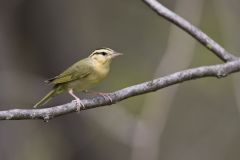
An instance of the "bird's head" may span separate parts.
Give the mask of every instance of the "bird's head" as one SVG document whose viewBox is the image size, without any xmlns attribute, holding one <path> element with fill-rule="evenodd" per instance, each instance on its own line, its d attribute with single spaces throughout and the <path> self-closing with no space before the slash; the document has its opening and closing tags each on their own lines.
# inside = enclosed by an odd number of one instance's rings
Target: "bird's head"
<svg viewBox="0 0 240 160">
<path fill-rule="evenodd" d="M 122 53 L 119 53 L 109 48 L 99 48 L 101 49 L 96 49 L 94 52 L 93 50 L 92 54 L 88 57 L 96 63 L 100 64 L 101 65 L 109 65 L 111 63 L 112 59 L 118 56 L 123 55 Z"/>
</svg>

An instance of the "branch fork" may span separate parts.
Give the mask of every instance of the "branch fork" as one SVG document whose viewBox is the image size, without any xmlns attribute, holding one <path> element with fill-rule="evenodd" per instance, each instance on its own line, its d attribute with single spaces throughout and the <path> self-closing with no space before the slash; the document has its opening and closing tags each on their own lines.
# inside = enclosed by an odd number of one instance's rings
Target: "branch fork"
<svg viewBox="0 0 240 160">
<path fill-rule="evenodd" d="M 209 77 L 223 78 L 235 72 L 240 72 L 240 59 L 229 52 L 199 29 L 180 16 L 165 7 L 156 0 L 143 0 L 148 6 L 160 16 L 179 27 L 185 31 L 198 41 L 204 46 L 218 57 L 225 63 L 221 64 L 205 66 L 184 70 L 156 79 L 128 87 L 109 94 L 108 95 L 112 100 L 111 102 L 107 99 L 102 96 L 96 96 L 96 98 L 81 100 L 85 107 L 80 109 L 85 110 L 94 108 L 102 106 L 110 105 L 123 100 L 131 97 L 156 91 L 169 86 L 191 80 Z M 38 109 L 16 109 L 6 110 L 0 111 L 0 120 L 16 120 L 37 119 L 41 119 L 47 122 L 53 118 L 71 113 L 76 112 L 78 106 L 73 102 L 65 104 L 48 108 Z"/>
</svg>

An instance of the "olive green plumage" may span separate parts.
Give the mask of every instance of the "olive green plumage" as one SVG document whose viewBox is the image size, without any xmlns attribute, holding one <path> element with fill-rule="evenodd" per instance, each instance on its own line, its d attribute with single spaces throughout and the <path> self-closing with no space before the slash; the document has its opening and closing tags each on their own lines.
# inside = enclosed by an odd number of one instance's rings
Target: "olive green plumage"
<svg viewBox="0 0 240 160">
<path fill-rule="evenodd" d="M 36 104 L 35 103 L 34 108 L 41 106 L 45 104 L 55 96 L 59 94 L 67 91 L 80 103 L 80 99 L 76 97 L 73 93 L 74 92 L 78 92 L 83 91 L 89 89 L 93 87 L 100 82 L 106 77 L 109 72 L 112 59 L 117 56 L 122 55 L 122 54 L 116 52 L 109 48 L 102 48 L 96 50 L 88 57 L 77 62 L 64 71 L 64 72 L 57 76 L 46 81 L 44 82 L 49 83 L 50 83 L 54 85 L 52 90 L 42 99 Z"/>
</svg>

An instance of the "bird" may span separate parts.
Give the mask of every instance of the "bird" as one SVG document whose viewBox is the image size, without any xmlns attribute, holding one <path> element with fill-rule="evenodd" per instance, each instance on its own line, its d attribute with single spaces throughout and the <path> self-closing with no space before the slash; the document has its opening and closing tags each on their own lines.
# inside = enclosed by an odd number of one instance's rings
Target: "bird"
<svg viewBox="0 0 240 160">
<path fill-rule="evenodd" d="M 100 48 L 93 51 L 88 57 L 81 60 L 80 60 L 72 65 L 63 72 L 60 74 L 52 78 L 45 81 L 48 84 L 53 84 L 53 87 L 51 91 L 44 97 L 38 102 L 34 105 L 34 109 L 35 108 L 45 105 L 48 102 L 54 97 L 62 93 L 67 92 L 74 98 L 77 105 L 77 111 L 80 111 L 81 107 L 85 107 L 78 96 L 75 95 L 75 92 L 82 92 L 86 91 L 91 88 L 92 88 L 106 78 L 110 70 L 110 66 L 113 59 L 123 54 L 115 51 L 109 48 L 103 47 L 105 48 Z"/>
</svg>

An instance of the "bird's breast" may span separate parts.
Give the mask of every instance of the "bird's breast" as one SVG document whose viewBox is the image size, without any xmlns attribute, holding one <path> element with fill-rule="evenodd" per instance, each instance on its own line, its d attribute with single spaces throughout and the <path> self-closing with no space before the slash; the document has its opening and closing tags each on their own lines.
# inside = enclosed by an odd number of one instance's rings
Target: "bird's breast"
<svg viewBox="0 0 240 160">
<path fill-rule="evenodd" d="M 97 83 L 98 83 L 104 79 L 107 75 L 109 71 L 109 67 L 95 67 L 92 74 L 88 74 L 90 75 L 87 77 L 89 81 L 91 81 Z"/>
<path fill-rule="evenodd" d="M 68 84 L 67 88 L 73 88 L 73 90 L 78 92 L 80 91 L 87 90 L 93 87 L 102 81 L 107 75 L 109 71 L 109 68 L 103 68 L 95 67 L 91 73 L 85 77 L 81 79 L 76 80 L 69 83 Z"/>
</svg>

